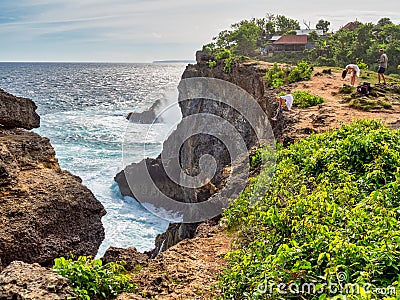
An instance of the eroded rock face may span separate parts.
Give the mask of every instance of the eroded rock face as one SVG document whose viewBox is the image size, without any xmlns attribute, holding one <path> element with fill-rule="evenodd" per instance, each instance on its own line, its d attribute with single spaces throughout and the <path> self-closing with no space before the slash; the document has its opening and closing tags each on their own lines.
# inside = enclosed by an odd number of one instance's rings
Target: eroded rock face
<svg viewBox="0 0 400 300">
<path fill-rule="evenodd" d="M 132 196 L 138 199 L 137 195 L 132 190 L 132 186 L 146 186 L 145 182 L 140 181 L 142 171 L 138 171 L 142 165 L 146 164 L 152 180 L 161 192 L 176 201 L 188 203 L 198 203 L 210 199 L 226 198 L 227 189 L 219 198 L 216 190 L 221 192 L 224 185 L 223 169 L 232 164 L 232 159 L 231 154 L 224 143 L 213 134 L 213 130 L 224 133 L 223 125 L 210 121 L 207 128 L 203 128 L 202 134 L 196 134 L 191 136 L 183 142 L 181 138 L 189 126 L 182 121 L 177 128 L 164 143 L 162 155 L 155 159 L 150 159 L 126 167 L 124 171 L 118 174 L 115 179 L 120 187 L 122 194 Z M 241 88 L 251 95 L 255 100 L 263 113 L 261 118 L 255 117 L 254 123 L 259 124 L 272 117 L 276 107 L 275 95 L 265 86 L 264 77 L 267 70 L 272 65 L 247 63 L 234 65 L 229 75 L 224 70 L 224 61 L 218 61 L 216 66 L 211 69 L 207 63 L 210 58 L 209 54 L 200 52 L 196 54 L 197 65 L 188 65 L 181 79 L 200 78 L 214 78 L 231 83 Z M 183 118 L 204 114 L 215 116 L 226 121 L 233 127 L 240 136 L 240 140 L 245 144 L 244 154 L 259 142 L 254 130 L 254 124 L 250 124 L 243 116 L 243 111 L 250 110 L 248 101 L 253 101 L 245 97 L 237 99 L 233 95 L 232 100 L 239 106 L 234 107 L 218 101 L 210 100 L 219 98 L 186 98 L 185 93 L 185 84 L 180 83 L 179 90 L 179 104 Z M 188 176 L 193 177 L 200 173 L 199 160 L 204 156 L 210 156 L 215 159 L 216 165 L 214 174 L 204 186 L 195 189 L 177 185 L 165 172 L 163 164 L 168 163 L 168 159 L 161 160 L 162 156 L 167 158 L 179 155 L 179 164 Z M 167 232 L 157 236 L 155 253 L 168 248 L 185 238 L 192 238 L 198 223 L 189 223 L 185 224 L 171 224 Z M 223 90 L 219 96 L 230 98 L 233 92 Z M 278 136 L 283 127 L 274 127 L 274 133 Z M 200 87 L 205 90 L 210 90 L 207 85 Z M 226 139 L 231 139 L 228 134 Z M 170 150 L 175 148 L 175 152 Z M 208 191 L 204 188 L 208 186 Z"/>
<path fill-rule="evenodd" d="M 8 93 L 1 89 L 0 90 L 0 125 L 10 128 L 24 128 L 29 130 L 40 126 L 40 119 L 39 115 L 35 112 L 37 107 L 33 101 L 29 99 L 15 96 Z"/>
<path fill-rule="evenodd" d="M 101 259 L 104 264 L 111 262 L 125 261 L 125 265 L 124 266 L 127 271 L 133 271 L 138 264 L 142 266 L 148 263 L 149 257 L 145 254 L 138 252 L 135 247 L 131 247 L 124 249 L 125 248 L 110 247 L 105 253 Z"/>
<path fill-rule="evenodd" d="M 69 284 L 67 279 L 37 264 L 29 264 L 19 261 L 15 261 L 0 273 L 0 299 L 15 299 L 38 300 L 67 300 L 74 296 L 75 296 L 73 291 Z"/>
<path fill-rule="evenodd" d="M 101 222 L 101 218 L 105 213 L 104 207 L 94 196 L 89 189 L 82 185 L 80 178 L 60 169 L 54 151 L 48 139 L 22 129 L 0 129 L 0 260 L 5 267 L 16 259 L 29 263 L 39 263 L 46 266 L 53 264 L 53 259 L 73 253 L 77 255 L 88 255 L 95 256 L 104 236 L 104 229 Z"/>
</svg>

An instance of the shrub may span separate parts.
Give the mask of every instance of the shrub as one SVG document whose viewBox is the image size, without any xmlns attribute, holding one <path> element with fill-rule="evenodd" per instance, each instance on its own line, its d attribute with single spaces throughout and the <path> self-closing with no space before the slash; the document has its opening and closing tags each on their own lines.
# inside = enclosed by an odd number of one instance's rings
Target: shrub
<svg viewBox="0 0 400 300">
<path fill-rule="evenodd" d="M 310 94 L 310 90 L 296 90 L 292 92 L 292 93 L 294 100 L 294 105 L 301 108 L 305 108 L 317 105 L 322 103 L 325 102 L 324 98 Z M 285 94 L 283 91 L 282 93 L 278 94 L 278 96 L 281 96 Z"/>
<path fill-rule="evenodd" d="M 217 63 L 215 63 L 217 62 L 213 60 L 209 60 L 207 63 L 208 65 L 211 69 L 215 67 Z"/>
<path fill-rule="evenodd" d="M 295 82 L 309 80 L 313 71 L 313 69 L 307 62 L 303 61 L 297 64 L 297 67 L 292 70 L 291 71 L 288 76 L 288 81 L 289 83 L 293 83 Z"/>
<path fill-rule="evenodd" d="M 125 274 L 125 270 L 122 263 L 107 263 L 105 266 L 100 259 L 94 260 L 89 257 L 79 257 L 76 261 L 72 255 L 68 260 L 62 257 L 55 259 L 55 263 L 53 269 L 55 272 L 67 278 L 71 286 L 80 299 L 86 300 L 102 298 L 107 299 L 123 292 L 135 292 L 136 286 L 129 275 Z"/>
<path fill-rule="evenodd" d="M 288 69 L 279 68 L 277 63 L 275 62 L 272 68 L 268 69 L 268 70 L 265 76 L 266 81 L 268 86 L 275 88 L 282 86 L 284 84 L 284 80 L 287 75 L 285 75 L 289 72 Z"/>
<path fill-rule="evenodd" d="M 280 68 L 276 62 L 275 62 L 273 67 L 268 70 L 265 76 L 266 81 L 267 85 L 276 88 L 288 83 L 291 83 L 299 81 L 310 80 L 313 69 L 308 63 L 304 62 L 300 62 L 296 67 L 292 69 L 286 68 Z"/>
<path fill-rule="evenodd" d="M 217 50 L 215 54 L 215 58 L 216 60 L 225 59 L 232 57 L 231 51 L 228 49 L 222 48 L 224 49 L 221 49 Z"/>
<path fill-rule="evenodd" d="M 356 58 L 356 64 L 360 69 L 361 70 L 368 70 L 368 65 L 365 63 L 364 63 L 363 59 Z"/>
<path fill-rule="evenodd" d="M 228 266 L 221 274 L 219 285 L 225 299 L 383 299 L 380 295 L 374 294 L 375 288 L 398 288 L 400 260 L 400 132 L 388 129 L 376 121 L 358 121 L 338 129 L 309 137 L 279 151 L 275 174 L 268 189 L 263 191 L 264 182 L 270 175 L 270 168 L 262 171 L 224 213 L 224 220 L 229 228 L 237 228 L 239 232 L 236 248 L 227 254 Z"/>
</svg>

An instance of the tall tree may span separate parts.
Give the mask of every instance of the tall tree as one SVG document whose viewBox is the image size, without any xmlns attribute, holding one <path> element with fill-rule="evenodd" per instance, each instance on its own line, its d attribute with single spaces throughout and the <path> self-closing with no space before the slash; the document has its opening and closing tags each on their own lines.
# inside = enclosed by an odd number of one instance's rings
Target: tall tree
<svg viewBox="0 0 400 300">
<path fill-rule="evenodd" d="M 393 24 L 391 20 L 389 19 L 391 18 L 385 17 L 383 18 L 381 18 L 377 23 L 377 27 L 382 27 L 386 25 L 390 25 Z"/>
<path fill-rule="evenodd" d="M 236 30 L 230 33 L 230 38 L 234 45 L 234 52 L 241 54 L 250 55 L 254 54 L 261 32 L 261 29 L 253 22 L 245 20 L 245 21 L 240 22 L 240 25 L 236 26 Z"/>
<path fill-rule="evenodd" d="M 322 30 L 325 35 L 329 30 L 330 22 L 326 20 L 320 19 L 316 25 L 316 29 L 321 30 Z"/>
<path fill-rule="evenodd" d="M 276 20 L 275 22 L 277 30 L 280 34 L 283 34 L 288 31 L 293 30 L 299 30 L 300 28 L 299 22 L 296 20 L 288 18 L 282 15 L 278 15 L 277 17 L 276 15 Z"/>
</svg>

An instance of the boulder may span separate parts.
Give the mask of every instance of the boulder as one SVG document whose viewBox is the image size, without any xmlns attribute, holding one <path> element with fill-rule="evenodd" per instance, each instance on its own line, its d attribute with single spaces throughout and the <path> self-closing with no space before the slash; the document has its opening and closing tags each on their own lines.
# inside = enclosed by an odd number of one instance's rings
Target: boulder
<svg viewBox="0 0 400 300">
<path fill-rule="evenodd" d="M 0 89 L 0 125 L 10 128 L 22 128 L 30 130 L 31 129 L 40 127 L 40 119 L 39 115 L 35 112 L 37 107 L 33 101 L 29 99 L 15 96 L 4 91 L 5 90 Z"/>
<path fill-rule="evenodd" d="M 110 247 L 105 253 L 101 259 L 104 264 L 112 262 L 122 261 L 126 262 L 124 266 L 127 271 L 133 271 L 137 265 L 145 265 L 148 263 L 149 257 L 145 254 L 138 252 L 135 247 L 131 247 L 124 249 L 125 248 Z"/>
<path fill-rule="evenodd" d="M 103 205 L 97 200 L 89 189 L 82 184 L 80 178 L 60 169 L 53 149 L 48 139 L 42 137 L 35 133 L 20 129 L 0 129 L 0 260 L 4 267 L 16 260 L 48 266 L 53 264 L 54 257 L 68 256 L 71 252 L 76 255 L 95 256 L 104 237 L 104 230 L 101 219 L 105 212 Z"/>
<path fill-rule="evenodd" d="M 5 269 L 0 274 L 0 299 L 49 300 L 65 300 L 70 299 L 75 296 L 73 291 L 69 284 L 67 279 L 37 264 L 29 264 L 19 261 L 14 261 Z"/>
</svg>

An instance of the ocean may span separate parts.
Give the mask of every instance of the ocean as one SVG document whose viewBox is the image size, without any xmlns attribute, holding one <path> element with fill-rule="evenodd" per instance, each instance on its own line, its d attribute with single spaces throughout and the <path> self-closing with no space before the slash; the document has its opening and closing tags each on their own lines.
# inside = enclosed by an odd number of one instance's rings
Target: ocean
<svg viewBox="0 0 400 300">
<path fill-rule="evenodd" d="M 134 199 L 121 196 L 118 187 L 113 178 L 126 164 L 139 161 L 145 157 L 156 157 L 161 151 L 163 142 L 174 128 L 181 118 L 180 112 L 177 106 L 177 86 L 186 65 L 181 63 L 126 64 L 106 63 L 0 63 L 0 88 L 15 95 L 32 99 L 38 107 L 37 111 L 41 117 L 41 128 L 33 130 L 41 135 L 49 138 L 54 148 L 61 167 L 82 178 L 83 182 L 104 206 L 107 212 L 102 221 L 105 228 L 105 239 L 100 248 L 97 256 L 101 257 L 109 246 L 123 247 L 135 246 L 140 252 L 153 249 L 156 235 L 166 230 L 169 222 L 152 214 Z M 147 110 L 160 98 L 167 99 L 171 107 L 165 121 L 151 125 L 130 122 L 125 118 L 129 112 L 139 112 Z"/>
</svg>

